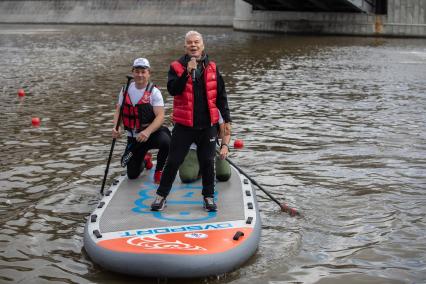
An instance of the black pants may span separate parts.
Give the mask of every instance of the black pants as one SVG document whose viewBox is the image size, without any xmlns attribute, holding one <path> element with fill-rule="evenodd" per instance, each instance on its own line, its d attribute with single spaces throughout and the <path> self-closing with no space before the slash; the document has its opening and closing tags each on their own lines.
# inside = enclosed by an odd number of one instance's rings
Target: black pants
<svg viewBox="0 0 426 284">
<path fill-rule="evenodd" d="M 147 141 L 141 143 L 136 141 L 136 139 L 132 137 L 128 137 L 128 145 L 131 144 L 133 155 L 127 165 L 127 174 L 129 179 L 136 179 L 144 169 L 144 157 L 148 150 L 153 149 L 159 149 L 157 157 L 156 171 L 162 170 L 166 161 L 169 151 L 169 147 L 171 139 L 170 131 L 165 127 L 160 127 L 156 132 L 152 133 Z"/>
<path fill-rule="evenodd" d="M 202 195 L 206 197 L 213 197 L 215 188 L 215 171 L 214 167 L 215 151 L 216 148 L 215 143 L 217 135 L 217 127 L 215 126 L 203 129 L 194 129 L 176 124 L 173 129 L 170 147 L 170 153 L 168 157 L 157 193 L 158 194 L 166 198 L 170 191 L 178 170 L 189 150 L 190 146 L 193 142 L 197 145 L 197 154 L 200 166 L 200 171 L 202 175 L 202 184 L 203 186 Z"/>
</svg>

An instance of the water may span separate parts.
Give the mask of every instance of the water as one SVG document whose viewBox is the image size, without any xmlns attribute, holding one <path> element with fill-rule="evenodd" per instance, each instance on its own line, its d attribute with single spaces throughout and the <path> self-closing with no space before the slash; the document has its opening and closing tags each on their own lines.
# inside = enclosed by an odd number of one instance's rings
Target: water
<svg viewBox="0 0 426 284">
<path fill-rule="evenodd" d="M 207 51 L 218 63 L 227 85 L 233 120 L 233 137 L 243 139 L 246 148 L 232 151 L 232 160 L 275 196 L 303 212 L 305 218 L 291 218 L 280 211 L 262 192 L 258 191 L 263 227 L 259 251 L 241 268 L 224 276 L 186 281 L 168 280 L 169 283 L 353 283 L 423 283 L 426 278 L 425 194 L 426 182 L 426 39 L 391 39 L 348 37 L 306 37 L 236 32 L 231 29 L 199 28 L 205 37 Z M 183 35 L 189 28 L 177 27 L 0 25 L 0 172 L 0 283 L 157 283 L 157 279 L 139 279 L 108 272 L 91 262 L 83 248 L 83 230 L 86 219 L 97 203 L 111 141 L 112 115 L 118 92 L 133 59 L 140 56 L 149 58 L 153 71 L 153 79 L 163 92 L 170 115 L 172 100 L 165 89 L 169 63 L 183 53 Z M 124 139 L 118 143 L 110 170 L 110 179 L 121 172 L 119 157 L 124 145 Z M 41 117 L 41 128 L 31 127 L 31 117 Z M 17 96 L 17 88 L 24 88 L 27 95 L 22 101 Z"/>
</svg>

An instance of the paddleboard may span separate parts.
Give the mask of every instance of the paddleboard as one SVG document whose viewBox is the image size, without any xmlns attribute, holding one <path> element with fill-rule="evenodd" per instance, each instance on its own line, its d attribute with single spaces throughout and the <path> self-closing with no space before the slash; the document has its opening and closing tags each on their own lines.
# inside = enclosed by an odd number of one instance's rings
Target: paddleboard
<svg viewBox="0 0 426 284">
<path fill-rule="evenodd" d="M 162 278 L 188 278 L 218 275 L 235 270 L 246 262 L 255 252 L 260 241 L 261 223 L 255 192 L 249 180 L 238 172 L 235 168 L 231 166 L 232 174 L 230 180 L 216 183 L 215 200 L 218 207 L 218 212 L 207 212 L 203 209 L 201 181 L 184 185 L 177 177 L 167 200 L 167 207 L 162 211 L 155 212 L 150 210 L 150 205 L 154 199 L 158 185 L 153 182 L 154 170 L 144 171 L 137 179 L 129 180 L 125 174 L 115 179 L 87 220 L 84 232 L 84 246 L 87 253 L 93 261 L 108 270 L 131 275 Z"/>
</svg>

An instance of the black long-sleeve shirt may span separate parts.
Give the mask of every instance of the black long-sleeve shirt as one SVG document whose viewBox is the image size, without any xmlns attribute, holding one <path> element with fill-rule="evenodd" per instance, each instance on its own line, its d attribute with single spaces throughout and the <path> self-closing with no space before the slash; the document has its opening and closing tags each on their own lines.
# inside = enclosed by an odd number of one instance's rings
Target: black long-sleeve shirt
<svg viewBox="0 0 426 284">
<path fill-rule="evenodd" d="M 194 123 L 193 128 L 201 129 L 209 127 L 211 124 L 209 111 L 207 102 L 207 98 L 203 73 L 204 73 L 204 66 L 208 66 L 208 60 L 207 54 L 198 65 L 196 73 L 196 79 L 193 86 L 194 94 L 194 115 L 193 119 Z M 179 59 L 179 60 L 185 68 L 185 70 L 180 78 L 171 67 L 168 73 L 168 80 L 167 87 L 168 91 L 172 96 L 181 95 L 185 88 L 189 75 L 186 69 L 187 64 L 190 59 L 190 56 L 185 55 Z M 231 122 L 230 114 L 227 97 L 224 80 L 219 71 L 216 67 L 217 89 L 216 105 L 220 112 L 225 122 Z"/>
</svg>

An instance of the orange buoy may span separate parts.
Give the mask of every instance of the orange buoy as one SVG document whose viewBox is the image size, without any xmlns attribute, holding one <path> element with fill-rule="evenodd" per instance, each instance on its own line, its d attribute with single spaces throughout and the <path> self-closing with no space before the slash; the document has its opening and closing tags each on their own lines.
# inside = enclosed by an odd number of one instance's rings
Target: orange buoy
<svg viewBox="0 0 426 284">
<path fill-rule="evenodd" d="M 32 125 L 35 127 L 39 127 L 41 122 L 40 118 L 37 117 L 33 117 L 31 123 L 32 121 Z"/>
<path fill-rule="evenodd" d="M 243 148 L 244 146 L 243 140 L 239 139 L 236 139 L 234 142 L 234 148 L 239 149 Z"/>
<path fill-rule="evenodd" d="M 24 89 L 19 89 L 18 92 L 18 96 L 20 97 L 24 97 L 25 96 L 25 92 Z"/>
</svg>

